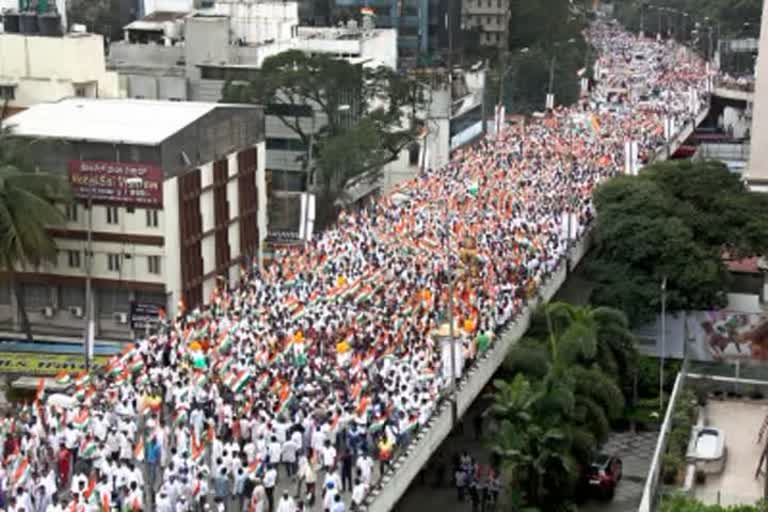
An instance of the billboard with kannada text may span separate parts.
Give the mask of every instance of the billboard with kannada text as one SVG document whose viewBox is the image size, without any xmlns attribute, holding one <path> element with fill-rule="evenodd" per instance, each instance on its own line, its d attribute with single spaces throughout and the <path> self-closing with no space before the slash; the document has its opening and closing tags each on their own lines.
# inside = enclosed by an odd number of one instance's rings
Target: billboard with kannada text
<svg viewBox="0 0 768 512">
<path fill-rule="evenodd" d="M 121 162 L 70 160 L 69 165 L 69 179 L 73 194 L 77 199 L 90 200 L 96 203 L 115 203 L 139 206 L 156 207 L 162 207 L 163 197 L 163 173 L 161 168 L 152 164 Z"/>
</svg>

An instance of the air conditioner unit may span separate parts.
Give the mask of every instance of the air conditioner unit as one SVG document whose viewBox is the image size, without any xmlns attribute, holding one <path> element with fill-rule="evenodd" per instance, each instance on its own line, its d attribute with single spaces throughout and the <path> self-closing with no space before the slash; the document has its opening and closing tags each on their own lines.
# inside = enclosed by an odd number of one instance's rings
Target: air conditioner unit
<svg viewBox="0 0 768 512">
<path fill-rule="evenodd" d="M 83 308 L 78 306 L 71 306 L 70 308 L 69 306 L 69 311 L 72 315 L 76 317 L 81 318 L 83 317 Z"/>
<path fill-rule="evenodd" d="M 116 322 L 120 324 L 127 324 L 128 322 L 128 314 L 126 313 L 114 313 L 113 317 L 115 322 Z"/>
<path fill-rule="evenodd" d="M 42 312 L 45 318 L 51 318 L 54 316 L 55 312 L 54 308 L 50 306 L 45 306 L 47 307 L 44 307 Z"/>
</svg>

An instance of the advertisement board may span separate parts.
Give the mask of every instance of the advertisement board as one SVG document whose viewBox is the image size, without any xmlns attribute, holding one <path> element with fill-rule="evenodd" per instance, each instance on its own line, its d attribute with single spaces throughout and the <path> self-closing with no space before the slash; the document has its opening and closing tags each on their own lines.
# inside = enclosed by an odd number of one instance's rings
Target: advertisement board
<svg viewBox="0 0 768 512">
<path fill-rule="evenodd" d="M 160 322 L 161 312 L 164 309 L 162 305 L 151 303 L 135 302 L 135 301 L 130 304 L 130 319 L 131 329 L 136 330 L 143 330 L 148 327 L 153 328 Z"/>
<path fill-rule="evenodd" d="M 45 376 L 46 375 L 55 375 L 64 370 L 71 372 L 85 370 L 85 363 L 83 355 L 48 354 L 42 353 L 0 352 L 0 374 L 16 374 Z M 106 364 L 109 357 L 96 355 L 93 359 L 93 365 L 100 366 Z"/>
<path fill-rule="evenodd" d="M 114 203 L 155 207 L 161 207 L 163 198 L 163 173 L 161 168 L 151 164 L 123 162 L 93 161 L 71 160 L 69 164 L 69 178 L 72 191 L 75 197 L 82 200 L 90 200 L 96 203 Z"/>
</svg>

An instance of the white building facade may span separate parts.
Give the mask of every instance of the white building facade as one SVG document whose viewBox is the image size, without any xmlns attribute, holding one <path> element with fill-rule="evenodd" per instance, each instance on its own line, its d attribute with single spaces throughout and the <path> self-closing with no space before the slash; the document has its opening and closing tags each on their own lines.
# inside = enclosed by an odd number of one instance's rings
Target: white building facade
<svg viewBox="0 0 768 512">
<path fill-rule="evenodd" d="M 89 273 L 93 283 L 97 339 L 131 339 L 131 312 L 137 304 L 161 307 L 173 315 L 180 303 L 190 308 L 207 302 L 218 285 L 237 282 L 243 269 L 259 263 L 267 230 L 265 169 L 264 118 L 261 107 L 185 102 L 72 99 L 33 107 L 8 119 L 18 135 L 50 140 L 34 158 L 43 169 L 68 174 L 76 201 L 66 209 L 67 224 L 51 228 L 58 248 L 58 261 L 35 272 L 20 268 L 33 328 L 77 335 L 86 314 L 85 281 Z M 14 299 L 0 308 L 10 309 L 13 318 Z"/>
</svg>

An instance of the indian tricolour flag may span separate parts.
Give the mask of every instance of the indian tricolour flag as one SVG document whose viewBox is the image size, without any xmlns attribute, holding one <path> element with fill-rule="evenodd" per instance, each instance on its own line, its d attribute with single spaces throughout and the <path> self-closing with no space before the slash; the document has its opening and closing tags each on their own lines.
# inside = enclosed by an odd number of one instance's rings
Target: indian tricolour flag
<svg viewBox="0 0 768 512">
<path fill-rule="evenodd" d="M 193 380 L 194 385 L 198 388 L 202 388 L 203 387 L 207 384 L 208 380 L 208 378 L 206 374 L 202 372 L 197 372 L 194 377 Z"/>
<path fill-rule="evenodd" d="M 291 314 L 291 319 L 295 321 L 301 318 L 306 314 L 305 307 L 300 305 L 296 309 L 295 308 Z"/>
<path fill-rule="evenodd" d="M 292 392 L 289 391 L 283 398 L 281 401 L 278 411 L 279 414 L 284 414 L 288 412 L 294 398 Z"/>
<path fill-rule="evenodd" d="M 64 386 L 68 386 L 72 383 L 72 379 L 69 373 L 64 371 L 58 373 L 55 377 L 55 381 L 57 385 Z"/>
<path fill-rule="evenodd" d="M 249 371 L 244 370 L 237 374 L 234 379 L 231 385 L 231 389 L 236 393 L 241 392 L 248 382 L 251 376 Z"/>
<path fill-rule="evenodd" d="M 404 431 L 406 433 L 411 433 L 416 430 L 419 424 L 416 416 L 410 416 L 405 426 Z"/>
<path fill-rule="evenodd" d="M 264 465 L 260 458 L 258 459 L 248 466 L 246 473 L 251 477 L 260 475 L 263 471 Z"/>
<path fill-rule="evenodd" d="M 87 436 L 83 441 L 80 446 L 79 450 L 78 455 L 86 459 L 91 459 L 96 456 L 97 450 L 97 444 L 91 436 Z"/>
<path fill-rule="evenodd" d="M 84 386 L 89 383 L 91 379 L 90 375 L 87 371 L 83 371 L 76 376 L 75 381 L 75 385 L 78 386 Z"/>
<path fill-rule="evenodd" d="M 387 417 L 382 415 L 374 419 L 369 426 L 368 431 L 371 433 L 375 433 L 383 429 L 387 421 Z"/>
<path fill-rule="evenodd" d="M 180 409 L 175 412 L 173 423 L 174 427 L 177 427 L 185 423 L 187 419 L 187 411 L 184 409 Z"/>
<path fill-rule="evenodd" d="M 80 430 L 84 430 L 87 426 L 89 421 L 89 412 L 87 408 L 83 408 L 80 412 L 74 419 L 72 422 L 75 428 Z"/>
<path fill-rule="evenodd" d="M 427 368 L 420 374 L 419 379 L 421 381 L 425 381 L 434 380 L 435 376 L 436 376 L 435 372 L 433 368 Z"/>
<path fill-rule="evenodd" d="M 131 361 L 129 365 L 130 372 L 136 373 L 140 371 L 144 368 L 144 361 L 142 357 L 138 353 Z"/>
<path fill-rule="evenodd" d="M 265 372 L 257 379 L 256 384 L 256 389 L 260 391 L 261 391 L 267 388 L 269 384 L 270 378 L 270 374 L 267 372 Z"/>
<path fill-rule="evenodd" d="M 135 460 L 140 461 L 144 461 L 144 441 L 142 436 L 134 447 L 133 455 Z"/>
<path fill-rule="evenodd" d="M 193 462 L 197 464 L 202 464 L 205 453 L 205 444 L 201 442 L 202 443 L 198 443 L 195 439 L 194 435 L 192 439 L 191 453 L 191 457 Z"/>
<path fill-rule="evenodd" d="M 31 475 L 31 467 L 28 458 L 24 457 L 18 464 L 12 474 L 12 481 L 14 486 L 19 486 L 24 484 Z"/>
</svg>

